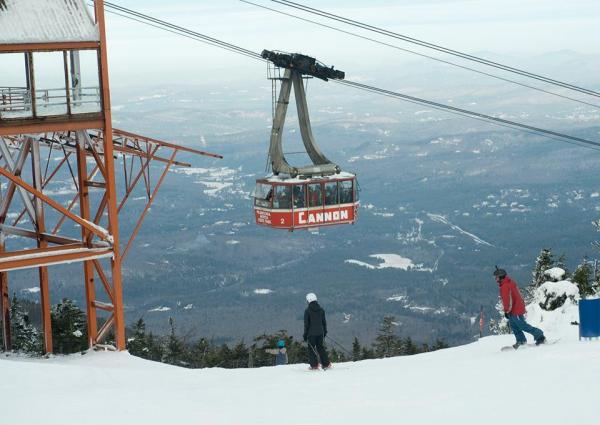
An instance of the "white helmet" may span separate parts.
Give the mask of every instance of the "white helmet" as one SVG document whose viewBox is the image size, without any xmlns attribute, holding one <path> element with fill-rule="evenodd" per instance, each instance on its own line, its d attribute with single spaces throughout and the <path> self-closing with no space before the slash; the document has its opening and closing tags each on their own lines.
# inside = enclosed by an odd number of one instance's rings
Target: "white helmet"
<svg viewBox="0 0 600 425">
<path fill-rule="evenodd" d="M 308 293 L 306 296 L 306 299 L 307 303 L 310 303 L 314 301 L 317 301 L 317 297 L 316 294 L 312 293 Z"/>
</svg>

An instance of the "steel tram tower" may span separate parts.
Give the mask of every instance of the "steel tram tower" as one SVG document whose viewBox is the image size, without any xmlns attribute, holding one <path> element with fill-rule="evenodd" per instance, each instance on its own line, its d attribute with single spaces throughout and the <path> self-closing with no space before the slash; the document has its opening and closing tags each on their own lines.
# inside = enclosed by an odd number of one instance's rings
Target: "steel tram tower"
<svg viewBox="0 0 600 425">
<path fill-rule="evenodd" d="M 38 269 L 39 287 L 45 352 L 52 352 L 50 266 L 77 262 L 82 263 L 90 347 L 101 343 L 112 331 L 118 351 L 126 348 L 122 290 L 122 263 L 169 169 L 175 166 L 191 166 L 175 159 L 179 152 L 223 158 L 216 155 L 115 129 L 112 125 L 103 0 L 95 0 L 92 17 L 84 0 L 0 0 L 0 60 L 21 57 L 23 83 L 16 86 L 3 80 L 8 73 L 3 71 L 0 77 L 0 297 L 4 349 L 11 349 L 9 306 L 9 271 L 30 268 Z M 119 233 L 119 215 L 135 188 L 143 185 L 146 203 L 130 235 Z M 58 62 L 58 71 L 64 75 L 58 89 L 43 86 L 48 79 L 34 66 L 47 60 L 49 56 Z M 47 187 L 68 170 L 75 190 L 73 198 L 67 203 Z M 92 59 L 96 69 L 87 76 L 80 65 L 82 56 Z M 97 80 L 97 86 L 85 87 L 81 81 Z M 118 178 L 115 172 L 115 163 L 124 168 Z M 29 13 L 34 2 L 36 15 Z M 163 170 L 154 174 L 160 164 Z"/>
</svg>

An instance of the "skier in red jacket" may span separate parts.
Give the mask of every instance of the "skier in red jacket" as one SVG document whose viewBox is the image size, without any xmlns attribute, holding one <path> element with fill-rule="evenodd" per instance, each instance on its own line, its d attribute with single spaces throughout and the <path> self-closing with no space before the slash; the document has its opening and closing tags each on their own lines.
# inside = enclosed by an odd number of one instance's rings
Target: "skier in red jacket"
<svg viewBox="0 0 600 425">
<path fill-rule="evenodd" d="M 499 286 L 500 296 L 502 300 L 504 314 L 516 338 L 516 342 L 512 347 L 516 349 L 521 345 L 528 344 L 524 332 L 530 333 L 534 338 L 536 345 L 543 344 L 546 339 L 542 330 L 532 326 L 525 321 L 524 314 L 526 313 L 525 304 L 516 283 L 509 277 L 504 269 L 499 269 L 496 265 L 496 269 L 493 274 Z"/>
</svg>

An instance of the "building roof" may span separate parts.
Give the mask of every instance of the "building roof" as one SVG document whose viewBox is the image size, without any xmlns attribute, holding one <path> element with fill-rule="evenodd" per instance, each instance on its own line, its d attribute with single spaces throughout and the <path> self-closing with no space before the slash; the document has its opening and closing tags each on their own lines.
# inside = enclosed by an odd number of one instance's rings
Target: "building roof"
<svg viewBox="0 0 600 425">
<path fill-rule="evenodd" d="M 0 44 L 42 43 L 65 42 L 99 41 L 99 31 L 84 0 L 0 0 Z"/>
</svg>

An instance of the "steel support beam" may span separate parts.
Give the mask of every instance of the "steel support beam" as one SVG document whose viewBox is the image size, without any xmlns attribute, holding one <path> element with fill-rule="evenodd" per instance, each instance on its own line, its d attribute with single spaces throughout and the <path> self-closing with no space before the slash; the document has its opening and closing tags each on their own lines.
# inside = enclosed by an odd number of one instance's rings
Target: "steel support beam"
<svg viewBox="0 0 600 425">
<path fill-rule="evenodd" d="M 98 49 L 98 41 L 83 41 L 81 42 L 65 42 L 43 43 L 34 43 L 12 44 L 0 44 L 0 52 L 23 52 L 46 51 L 80 50 Z"/>
<path fill-rule="evenodd" d="M 30 193 L 37 197 L 58 211 L 71 219 L 81 226 L 86 228 L 99 237 L 104 240 L 110 239 L 110 235 L 106 233 L 101 229 L 89 222 L 84 220 L 80 217 L 70 212 L 57 202 L 48 197 L 36 189 L 0 166 L 0 173 L 7 178 Z"/>
<path fill-rule="evenodd" d="M 51 318 L 51 306 L 49 284 L 48 270 L 46 266 L 40 266 L 38 269 L 40 288 L 40 300 L 42 316 L 42 325 L 44 337 L 44 349 L 45 353 L 53 353 Z M 33 143 L 31 147 L 33 186 L 36 190 L 42 191 L 42 181 L 40 153 L 38 143 Z M 45 233 L 45 221 L 43 203 L 37 196 L 34 200 L 36 231 L 38 234 Z M 38 236 L 37 241 L 37 247 L 43 250 L 48 247 L 48 243 L 42 238 Z"/>
<path fill-rule="evenodd" d="M 87 134 L 82 131 L 77 133 L 77 168 L 79 192 L 79 204 L 81 217 L 86 220 L 90 221 L 90 211 L 89 188 L 87 184 L 88 175 L 86 151 Z M 97 319 L 96 308 L 94 304 L 95 296 L 95 290 L 93 265 L 91 261 L 85 261 L 83 265 L 85 285 L 87 316 L 88 342 L 89 348 L 96 342 L 97 336 Z M 90 232 L 86 229 L 81 227 L 82 241 L 87 241 L 90 236 Z"/>
<path fill-rule="evenodd" d="M 112 257 L 114 254 L 111 248 L 86 248 L 86 247 L 66 249 L 65 247 L 52 247 L 42 251 L 26 250 L 10 253 L 12 255 L 0 257 L 0 272 L 44 266 L 105 258 Z M 61 248 L 58 250 L 51 248 Z"/>
<path fill-rule="evenodd" d="M 48 117 L 43 119 L 33 120 L 32 119 L 17 121 L 10 120 L 5 123 L 0 122 L 0 136 L 7 135 L 40 133 L 62 131 L 72 131 L 102 128 L 103 122 L 98 113 L 93 113 L 85 117 L 81 113 L 79 117 L 75 116 L 68 118 L 64 116 L 57 118 Z"/>
<path fill-rule="evenodd" d="M 31 139 L 28 138 L 24 144 L 23 144 L 16 160 L 14 160 L 8 146 L 3 138 L 0 138 L 0 150 L 8 168 L 16 177 L 20 177 L 22 170 L 31 146 Z M 33 204 L 26 190 L 18 185 L 16 188 L 20 195 L 23 203 L 31 219 L 35 224 L 35 213 Z M 12 199 L 8 197 L 1 207 L 0 215 L 7 213 L 8 205 Z M 15 182 L 11 182 L 10 186 L 7 191 L 11 193 L 14 189 Z"/>
<path fill-rule="evenodd" d="M 2 328 L 3 338 L 3 346 L 4 350 L 9 351 L 12 347 L 11 340 L 10 317 L 10 302 L 8 288 L 8 273 L 4 272 L 0 272 L 0 308 L 2 316 L 2 322 L 3 330 Z M 4 249 L 2 241 L 0 248 L 0 252 Z"/>
<path fill-rule="evenodd" d="M 111 259 L 111 266 L 114 300 L 114 322 L 116 349 L 121 350 L 126 350 L 125 327 L 123 308 L 121 261 L 119 243 L 119 232 L 116 189 L 113 150 L 113 136 L 108 66 L 104 9 L 104 0 L 95 0 L 95 15 L 100 35 L 99 54 L 100 82 L 102 93 L 102 106 L 104 114 L 103 136 L 104 140 L 103 148 L 105 163 L 105 169 L 107 173 L 106 186 L 108 214 L 108 229 L 111 236 L 115 254 Z"/>
</svg>

